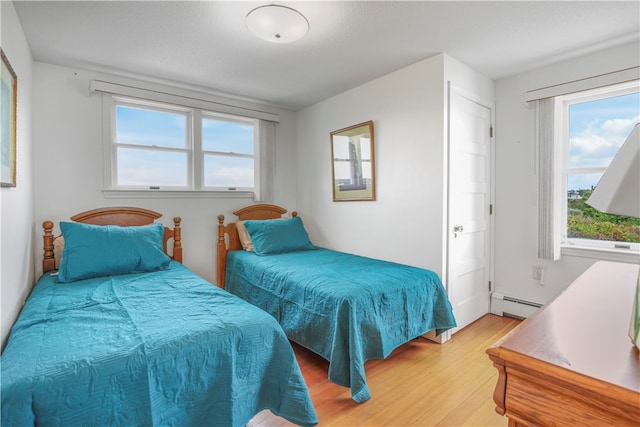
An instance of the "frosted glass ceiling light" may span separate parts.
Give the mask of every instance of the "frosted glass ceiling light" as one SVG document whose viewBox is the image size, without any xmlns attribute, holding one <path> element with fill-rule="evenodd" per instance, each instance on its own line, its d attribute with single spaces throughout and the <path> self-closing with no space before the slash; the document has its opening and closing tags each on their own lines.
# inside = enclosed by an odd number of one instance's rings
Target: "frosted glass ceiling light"
<svg viewBox="0 0 640 427">
<path fill-rule="evenodd" d="M 289 43 L 300 39 L 306 35 L 309 29 L 309 24 L 306 18 L 298 11 L 283 5 L 271 4 L 258 7 L 250 11 L 246 17 L 246 25 L 256 36 L 267 41 L 275 43 Z"/>
</svg>

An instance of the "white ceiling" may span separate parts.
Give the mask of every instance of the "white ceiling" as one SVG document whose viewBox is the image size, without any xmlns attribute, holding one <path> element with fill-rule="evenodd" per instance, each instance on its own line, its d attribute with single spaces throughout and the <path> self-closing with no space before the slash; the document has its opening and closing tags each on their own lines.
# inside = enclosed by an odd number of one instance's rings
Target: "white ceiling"
<svg viewBox="0 0 640 427">
<path fill-rule="evenodd" d="M 299 10 L 310 21 L 310 30 L 306 37 L 292 44 L 273 44 L 257 38 L 248 31 L 243 19 L 250 10 L 271 1 L 38 1 L 14 0 L 14 4 L 35 61 L 134 77 L 166 81 L 264 102 L 294 110 L 307 106 L 443 51 L 494 80 L 564 59 L 640 39 L 640 1 L 512 1 L 288 1 L 283 3 Z"/>
</svg>

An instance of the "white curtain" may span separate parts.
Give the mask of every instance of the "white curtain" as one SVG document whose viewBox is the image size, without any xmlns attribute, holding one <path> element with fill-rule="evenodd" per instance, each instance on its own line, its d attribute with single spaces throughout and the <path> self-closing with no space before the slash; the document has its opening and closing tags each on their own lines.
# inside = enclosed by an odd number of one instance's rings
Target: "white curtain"
<svg viewBox="0 0 640 427">
<path fill-rule="evenodd" d="M 554 119 L 555 113 L 555 98 L 547 98 L 536 101 L 536 143 L 538 150 L 538 258 L 548 260 L 560 260 L 560 221 L 559 198 L 561 189 L 558 169 L 561 165 L 562 155 L 558 156 L 558 146 L 562 145 L 560 140 L 556 144 Z"/>
<path fill-rule="evenodd" d="M 275 162 L 275 122 L 264 120 L 258 120 L 258 152 L 259 164 L 257 170 L 257 180 L 254 200 L 262 202 L 272 202 L 274 199 L 274 184 Z"/>
</svg>

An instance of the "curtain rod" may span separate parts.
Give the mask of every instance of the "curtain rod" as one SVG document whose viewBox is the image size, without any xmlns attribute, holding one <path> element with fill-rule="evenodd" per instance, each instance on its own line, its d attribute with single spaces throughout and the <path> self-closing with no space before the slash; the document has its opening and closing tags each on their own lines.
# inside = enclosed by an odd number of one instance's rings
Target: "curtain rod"
<svg viewBox="0 0 640 427">
<path fill-rule="evenodd" d="M 204 99 L 193 96 L 186 96 L 154 89 L 141 88 L 135 86 L 122 84 L 99 80 L 91 80 L 89 89 L 90 93 L 97 92 L 128 96 L 155 101 L 171 103 L 188 107 L 205 109 L 210 111 L 228 113 L 251 118 L 267 120 L 268 121 L 279 122 L 279 115 L 274 113 L 246 107 L 214 101 Z"/>
<path fill-rule="evenodd" d="M 547 98 L 564 95 L 616 84 L 640 80 L 640 66 L 633 67 L 611 72 L 558 84 L 548 86 L 532 90 L 525 92 L 525 102 L 534 101 Z"/>
</svg>

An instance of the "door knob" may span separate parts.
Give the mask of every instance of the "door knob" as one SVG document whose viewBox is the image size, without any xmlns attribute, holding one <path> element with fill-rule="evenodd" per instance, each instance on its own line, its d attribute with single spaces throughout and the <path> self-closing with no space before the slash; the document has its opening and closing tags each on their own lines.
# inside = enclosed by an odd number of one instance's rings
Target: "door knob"
<svg viewBox="0 0 640 427">
<path fill-rule="evenodd" d="M 455 238 L 457 238 L 458 231 L 459 232 L 461 233 L 463 230 L 463 226 L 461 225 L 456 225 L 453 227 L 454 237 Z"/>
</svg>

